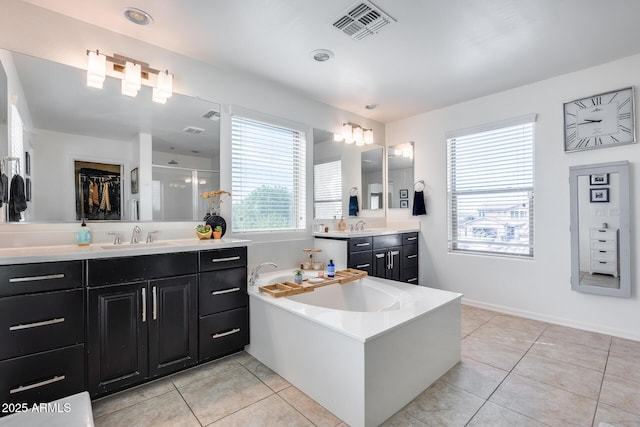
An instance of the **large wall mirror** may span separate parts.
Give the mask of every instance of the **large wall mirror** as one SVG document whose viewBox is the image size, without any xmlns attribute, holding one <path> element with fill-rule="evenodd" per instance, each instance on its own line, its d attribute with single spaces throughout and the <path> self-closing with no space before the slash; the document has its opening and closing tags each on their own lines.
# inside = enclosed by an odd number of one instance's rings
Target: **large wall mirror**
<svg viewBox="0 0 640 427">
<path fill-rule="evenodd" d="M 631 271 L 630 260 L 629 165 L 627 161 L 570 167 L 571 238 L 571 282 L 573 290 L 590 293 L 622 297 L 631 297 Z"/>
<path fill-rule="evenodd" d="M 407 142 L 388 147 L 387 154 L 387 178 L 388 204 L 390 208 L 403 208 L 411 209 L 413 202 L 412 196 L 414 188 L 414 149 L 413 142 Z"/>
<path fill-rule="evenodd" d="M 18 115 L 24 128 L 21 149 L 21 174 L 29 179 L 30 197 L 20 222 L 69 222 L 78 220 L 78 205 L 89 205 L 81 199 L 85 179 L 102 187 L 108 178 L 88 174 L 80 175 L 73 168 L 78 161 L 119 168 L 109 185 L 120 185 L 121 220 L 201 220 L 206 210 L 205 201 L 198 198 L 198 193 L 219 188 L 219 104 L 175 93 L 164 105 L 152 102 L 151 87 L 143 86 L 135 98 L 121 95 L 119 78 L 107 77 L 102 90 L 86 86 L 86 71 L 66 65 L 0 49 L 0 60 L 6 72 L 8 93 L 0 92 L 3 104 L 9 105 L 9 129 L 2 128 L 0 153 L 5 157 L 16 147 L 10 137 L 5 142 L 4 135 L 12 135 L 13 122 Z M 137 182 L 150 182 L 152 187 L 138 188 Z M 104 207 L 100 198 L 97 209 Z M 138 212 L 149 212 L 145 217 Z M 141 207 L 140 203 L 154 205 Z"/>
<path fill-rule="evenodd" d="M 313 154 L 314 174 L 314 219 L 330 219 L 353 216 L 353 208 L 349 202 L 352 196 L 357 196 L 358 208 L 357 216 L 363 217 L 374 216 L 374 211 L 384 209 L 383 198 L 383 147 L 373 144 L 361 146 L 334 141 L 333 133 L 314 128 L 314 150 Z"/>
</svg>

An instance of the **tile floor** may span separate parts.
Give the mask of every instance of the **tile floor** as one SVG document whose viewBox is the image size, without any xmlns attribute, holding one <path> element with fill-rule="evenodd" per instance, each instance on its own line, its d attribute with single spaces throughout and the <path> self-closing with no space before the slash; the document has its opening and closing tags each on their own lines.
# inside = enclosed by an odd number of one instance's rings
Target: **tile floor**
<svg viewBox="0 0 640 427">
<path fill-rule="evenodd" d="M 502 314 L 468 306 L 462 306 L 462 361 L 387 421 L 383 426 L 509 426 L 566 426 L 621 427 L 640 426 L 640 342 L 636 342 Z M 343 422 L 248 354 L 243 352 L 92 402 L 95 426 L 172 426 L 346 426 Z"/>
</svg>

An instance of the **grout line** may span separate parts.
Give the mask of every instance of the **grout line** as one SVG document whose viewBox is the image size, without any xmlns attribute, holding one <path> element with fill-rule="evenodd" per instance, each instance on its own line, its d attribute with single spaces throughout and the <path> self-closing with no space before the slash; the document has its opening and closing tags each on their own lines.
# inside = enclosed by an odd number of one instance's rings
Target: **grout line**
<svg viewBox="0 0 640 427">
<path fill-rule="evenodd" d="M 204 425 L 197 416 L 193 410 L 193 409 L 186 400 L 181 391 L 173 384 L 181 398 L 186 405 L 189 409 L 189 410 L 193 415 L 196 420 L 200 426 L 204 426 Z"/>
</svg>

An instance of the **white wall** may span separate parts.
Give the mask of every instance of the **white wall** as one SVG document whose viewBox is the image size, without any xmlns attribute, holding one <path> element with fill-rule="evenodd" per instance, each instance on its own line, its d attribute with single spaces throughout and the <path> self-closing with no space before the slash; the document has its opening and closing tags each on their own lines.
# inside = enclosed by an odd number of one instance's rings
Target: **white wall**
<svg viewBox="0 0 640 427">
<path fill-rule="evenodd" d="M 563 102 L 628 86 L 640 87 L 640 54 L 621 60 L 521 87 L 387 124 L 386 141 L 415 140 L 415 179 L 425 179 L 429 196 L 429 215 L 421 217 L 420 265 L 420 284 L 464 293 L 467 301 L 517 314 L 640 340 L 640 306 L 636 284 L 638 279 L 636 266 L 640 264 L 640 242 L 637 227 L 640 208 L 640 186 L 636 177 L 640 151 L 640 144 L 565 154 L 563 147 Z M 448 253 L 447 246 L 446 150 L 445 132 L 530 113 L 538 113 L 535 137 L 535 256 L 533 260 L 524 260 Z M 619 298 L 579 293 L 571 290 L 570 279 L 569 189 L 568 180 L 570 166 L 628 159 L 631 163 L 631 233 L 633 294 L 631 298 Z M 391 211 L 388 220 L 407 218 L 410 212 Z"/>
</svg>

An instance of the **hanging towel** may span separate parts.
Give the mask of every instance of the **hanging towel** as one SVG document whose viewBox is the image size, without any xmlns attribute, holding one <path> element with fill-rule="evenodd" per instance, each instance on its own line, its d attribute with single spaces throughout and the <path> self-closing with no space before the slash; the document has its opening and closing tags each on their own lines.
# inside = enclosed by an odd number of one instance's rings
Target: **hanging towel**
<svg viewBox="0 0 640 427">
<path fill-rule="evenodd" d="M 23 178 L 19 175 L 13 175 L 10 186 L 9 211 L 9 221 L 21 221 L 21 212 L 25 211 L 27 208 L 25 193 L 25 187 Z"/>
<path fill-rule="evenodd" d="M 426 209 L 424 197 L 424 192 L 422 191 L 414 191 L 413 214 L 413 216 L 424 215 L 426 215 Z"/>
<path fill-rule="evenodd" d="M 357 196 L 356 195 L 352 195 L 349 199 L 349 216 L 358 216 L 359 209 Z"/>
<path fill-rule="evenodd" d="M 9 188 L 9 184 L 7 175 L 3 172 L 0 176 L 1 184 L 3 189 L 1 202 L 5 202 L 4 203 L 8 202 Z M 0 206 L 2 206 L 2 203 L 0 203 Z"/>
</svg>

